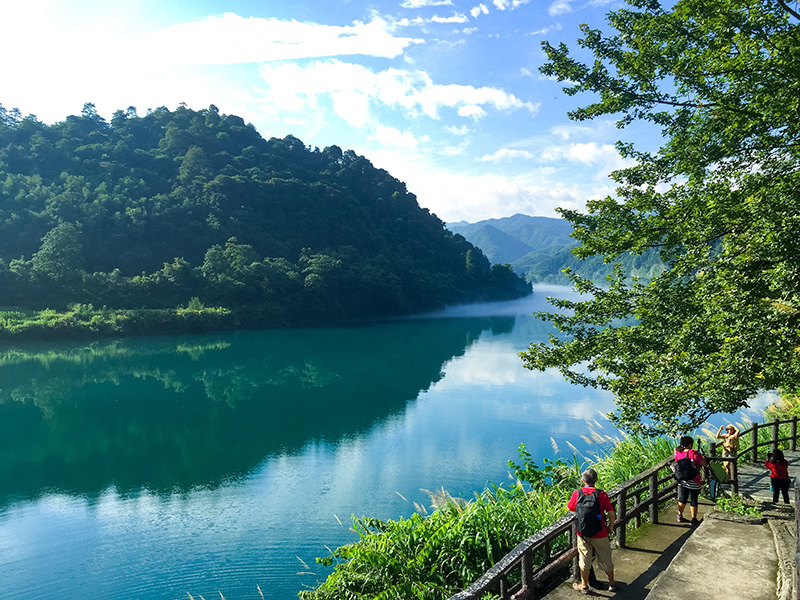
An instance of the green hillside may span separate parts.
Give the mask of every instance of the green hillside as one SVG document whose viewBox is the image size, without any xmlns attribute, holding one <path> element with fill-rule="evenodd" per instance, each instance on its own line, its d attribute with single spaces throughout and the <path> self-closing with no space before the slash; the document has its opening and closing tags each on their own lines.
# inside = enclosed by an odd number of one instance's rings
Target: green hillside
<svg viewBox="0 0 800 600">
<path fill-rule="evenodd" d="M 322 150 L 308 147 L 294 137 L 266 140 L 239 117 L 222 114 L 213 106 L 197 112 L 182 106 L 173 111 L 161 107 L 139 117 L 133 108 L 117 111 L 108 123 L 88 103 L 81 114 L 52 125 L 0 108 L 0 306 L 60 310 L 77 302 L 118 309 L 162 309 L 183 306 L 217 306 L 233 310 L 237 326 L 286 325 L 412 312 L 458 302 L 506 299 L 530 293 L 530 286 L 503 266 L 492 267 L 483 253 L 420 206 L 404 184 L 351 151 L 332 146 Z"/>
<path fill-rule="evenodd" d="M 468 240 L 482 249 L 490 261 L 498 263 L 512 262 L 533 251 L 543 250 L 558 246 L 568 245 L 574 243 L 570 237 L 572 230 L 571 225 L 563 219 L 543 217 L 535 217 L 519 214 L 510 217 L 483 220 L 475 223 L 464 222 L 448 223 L 448 228 L 455 233 L 460 233 Z"/>
</svg>

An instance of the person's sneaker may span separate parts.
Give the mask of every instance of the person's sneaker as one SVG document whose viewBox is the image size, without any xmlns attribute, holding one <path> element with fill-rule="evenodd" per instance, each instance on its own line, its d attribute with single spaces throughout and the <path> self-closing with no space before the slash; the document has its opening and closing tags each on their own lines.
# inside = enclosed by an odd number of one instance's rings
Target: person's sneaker
<svg viewBox="0 0 800 600">
<path fill-rule="evenodd" d="M 700 522 L 700 521 L 696 519 L 692 519 L 690 523 L 691 527 L 695 527 L 699 526 Z"/>
<path fill-rule="evenodd" d="M 680 514 L 678 514 L 677 518 L 677 522 L 679 523 L 683 523 L 688 522 L 688 520 Z"/>
</svg>

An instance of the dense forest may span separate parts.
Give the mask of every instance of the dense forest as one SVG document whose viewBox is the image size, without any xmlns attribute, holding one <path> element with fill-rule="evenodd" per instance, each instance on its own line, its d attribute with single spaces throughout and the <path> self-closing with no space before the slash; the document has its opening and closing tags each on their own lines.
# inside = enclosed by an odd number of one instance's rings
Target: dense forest
<svg viewBox="0 0 800 600">
<path fill-rule="evenodd" d="M 267 140 L 241 118 L 220 113 L 213 105 L 204 110 L 157 108 L 140 117 L 134 108 L 116 111 L 108 123 L 90 103 L 81 112 L 51 126 L 0 105 L 0 286 L 3 291 L 0 307 L 25 311 L 93 305 L 89 310 L 204 310 L 213 306 L 238 327 L 298 325 L 367 316 L 402 314 L 466 301 L 510 299 L 530 293 L 530 286 L 503 265 L 491 266 L 481 250 L 447 230 L 442 221 L 421 207 L 405 185 L 351 150 L 309 148 L 294 136 Z"/>
</svg>

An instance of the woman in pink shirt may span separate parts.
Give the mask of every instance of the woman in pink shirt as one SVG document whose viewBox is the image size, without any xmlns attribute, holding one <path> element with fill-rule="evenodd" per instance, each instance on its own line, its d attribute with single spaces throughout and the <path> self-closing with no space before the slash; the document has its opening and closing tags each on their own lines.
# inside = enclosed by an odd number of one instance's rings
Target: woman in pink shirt
<svg viewBox="0 0 800 600">
<path fill-rule="evenodd" d="M 699 525 L 697 515 L 699 500 L 699 492 L 702 486 L 702 468 L 708 464 L 705 458 L 700 452 L 693 450 L 693 439 L 689 436 L 682 436 L 675 452 L 675 475 L 678 480 L 678 511 L 677 522 L 682 523 L 687 521 L 683 515 L 687 502 L 690 504 L 691 526 L 695 527 Z"/>
</svg>

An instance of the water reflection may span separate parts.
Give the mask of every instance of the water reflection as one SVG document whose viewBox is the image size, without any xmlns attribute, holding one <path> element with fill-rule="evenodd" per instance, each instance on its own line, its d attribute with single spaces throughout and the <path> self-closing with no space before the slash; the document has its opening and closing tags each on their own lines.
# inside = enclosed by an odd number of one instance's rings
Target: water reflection
<svg viewBox="0 0 800 600">
<path fill-rule="evenodd" d="M 163 492 L 216 485 L 245 475 L 269 455 L 295 452 L 312 440 L 334 442 L 351 437 L 398 412 L 441 378 L 443 365 L 469 347 L 484 331 L 509 332 L 515 319 L 503 317 L 385 324 L 367 328 L 255 332 L 213 336 L 120 341 L 87 345 L 33 346 L 0 351 L 0 503 L 14 496 L 33 497 L 41 490 L 60 490 L 70 493 L 96 495 L 113 484 L 121 493 L 142 488 Z"/>
<path fill-rule="evenodd" d="M 313 558 L 356 537 L 349 527 L 350 514 L 397 518 L 414 512 L 413 502 L 430 503 L 421 489 L 445 488 L 466 498 L 489 482 L 507 481 L 507 461 L 524 441 L 535 457 L 552 456 L 551 436 L 586 450 L 584 419 L 610 407 L 610 396 L 568 385 L 558 374 L 525 371 L 516 354 L 534 340 L 546 339 L 548 324 L 525 317 L 538 308 L 535 298 L 511 305 L 486 307 L 491 318 L 454 316 L 451 310 L 423 319 L 346 329 L 254 332 L 229 335 L 133 340 L 85 345 L 34 345 L 0 351 L 0 562 L 5 598 L 51 600 L 76 597 L 135 600 L 171 600 L 188 597 L 258 598 L 256 583 L 276 599 L 294 598 L 299 589 L 318 583 L 327 573 Z"/>
</svg>

